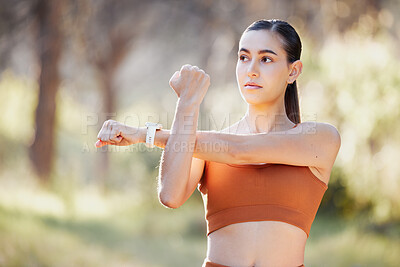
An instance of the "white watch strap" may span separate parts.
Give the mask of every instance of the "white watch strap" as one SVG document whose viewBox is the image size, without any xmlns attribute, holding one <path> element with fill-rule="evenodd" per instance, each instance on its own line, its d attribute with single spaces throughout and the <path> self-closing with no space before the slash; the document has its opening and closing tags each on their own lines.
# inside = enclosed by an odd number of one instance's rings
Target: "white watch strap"
<svg viewBox="0 0 400 267">
<path fill-rule="evenodd" d="M 148 122 L 146 122 L 147 131 L 146 138 L 146 143 L 145 145 L 150 148 L 153 148 L 154 146 L 154 142 L 156 130 L 158 130 L 162 128 L 162 125 L 160 124 Z"/>
</svg>

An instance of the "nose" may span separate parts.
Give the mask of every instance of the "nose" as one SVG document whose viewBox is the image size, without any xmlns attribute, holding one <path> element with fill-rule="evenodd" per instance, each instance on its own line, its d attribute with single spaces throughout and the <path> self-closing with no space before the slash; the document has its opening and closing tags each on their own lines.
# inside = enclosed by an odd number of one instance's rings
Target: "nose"
<svg viewBox="0 0 400 267">
<path fill-rule="evenodd" d="M 248 72 L 248 76 L 251 78 L 258 77 L 259 75 L 259 71 L 258 67 L 257 62 L 256 60 L 253 60 L 249 65 L 247 72 Z"/>
</svg>

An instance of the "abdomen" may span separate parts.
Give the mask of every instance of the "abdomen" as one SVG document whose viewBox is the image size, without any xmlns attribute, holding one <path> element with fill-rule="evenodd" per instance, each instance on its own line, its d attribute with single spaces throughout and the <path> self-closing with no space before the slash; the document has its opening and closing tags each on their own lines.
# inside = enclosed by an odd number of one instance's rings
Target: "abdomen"
<svg viewBox="0 0 400 267">
<path fill-rule="evenodd" d="M 212 261 L 229 266 L 233 265 L 248 266 L 275 266 L 279 265 L 286 266 L 298 266 L 304 262 L 304 254 L 307 237 L 306 233 L 297 227 L 286 223 L 274 221 L 261 221 L 259 222 L 249 222 L 232 224 L 215 231 L 208 236 L 208 258 Z"/>
</svg>

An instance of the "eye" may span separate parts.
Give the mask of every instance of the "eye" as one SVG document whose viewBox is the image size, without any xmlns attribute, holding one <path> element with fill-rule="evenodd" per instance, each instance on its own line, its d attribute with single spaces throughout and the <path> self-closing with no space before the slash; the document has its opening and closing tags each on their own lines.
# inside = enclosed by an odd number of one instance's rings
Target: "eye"
<svg viewBox="0 0 400 267">
<path fill-rule="evenodd" d="M 272 59 L 268 57 L 262 57 L 261 60 L 262 62 L 267 63 L 272 62 Z"/>
<path fill-rule="evenodd" d="M 248 57 L 244 55 L 240 55 L 239 58 L 240 61 L 247 61 L 248 59 Z"/>
</svg>

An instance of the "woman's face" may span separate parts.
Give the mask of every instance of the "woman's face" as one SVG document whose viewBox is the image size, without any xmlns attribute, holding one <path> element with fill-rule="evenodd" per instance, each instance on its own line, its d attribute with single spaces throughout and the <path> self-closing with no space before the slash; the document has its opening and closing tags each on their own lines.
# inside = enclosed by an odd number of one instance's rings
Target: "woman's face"
<svg viewBox="0 0 400 267">
<path fill-rule="evenodd" d="M 290 72 L 289 65 L 287 62 L 286 53 L 283 49 L 282 44 L 275 33 L 265 30 L 253 30 L 243 34 L 239 43 L 238 60 L 236 70 L 236 75 L 239 88 L 243 99 L 249 104 L 265 104 L 274 102 L 283 95 L 286 89 Z"/>
</svg>

